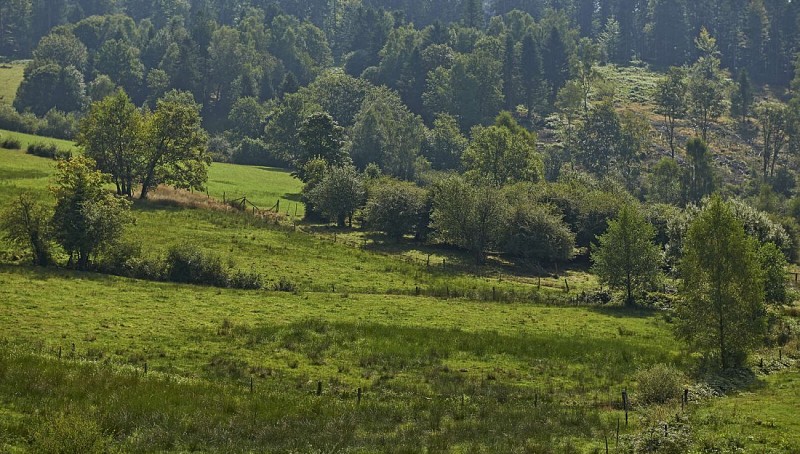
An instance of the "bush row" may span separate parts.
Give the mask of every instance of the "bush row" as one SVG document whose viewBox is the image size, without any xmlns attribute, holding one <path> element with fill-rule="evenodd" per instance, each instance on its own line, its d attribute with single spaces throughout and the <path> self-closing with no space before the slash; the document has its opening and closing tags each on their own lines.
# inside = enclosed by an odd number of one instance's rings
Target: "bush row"
<svg viewBox="0 0 800 454">
<path fill-rule="evenodd" d="M 206 253 L 193 245 L 172 246 L 163 258 L 154 259 L 143 257 L 139 245 L 119 244 L 104 254 L 98 265 L 98 270 L 105 273 L 132 278 L 159 281 L 211 286 L 225 288 L 248 289 L 263 289 L 264 285 L 262 276 L 255 272 L 236 269 L 233 263 L 226 263 L 217 255 Z"/>
<path fill-rule="evenodd" d="M 26 152 L 29 154 L 41 157 L 53 159 L 69 159 L 72 155 L 71 151 L 62 149 L 54 144 L 35 143 L 28 145 Z"/>
<path fill-rule="evenodd" d="M 21 149 L 21 140 L 14 138 L 7 138 L 0 140 L 0 148 L 12 150 L 17 150 Z"/>
<path fill-rule="evenodd" d="M 26 113 L 22 114 L 16 111 L 11 105 L 0 104 L 0 129 L 30 134 L 40 135 L 62 139 L 73 139 L 77 133 L 78 125 L 78 119 L 76 115 L 72 113 L 68 114 L 54 109 L 49 111 L 42 119 L 30 113 Z"/>
</svg>

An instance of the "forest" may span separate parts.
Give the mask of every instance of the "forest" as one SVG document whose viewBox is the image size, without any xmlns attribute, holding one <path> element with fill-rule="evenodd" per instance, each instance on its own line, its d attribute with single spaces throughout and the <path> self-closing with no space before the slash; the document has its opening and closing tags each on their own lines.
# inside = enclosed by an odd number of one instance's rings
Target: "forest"
<svg viewBox="0 0 800 454">
<path fill-rule="evenodd" d="M 790 452 L 800 448 L 800 427 L 790 408 L 798 403 L 800 351 L 800 285 L 800 4 L 784 0 L 0 0 L 0 298 L 9 301 L 0 311 L 0 402 L 0 450 L 101 452 L 118 451 L 573 452 Z M 36 402 L 49 393 L 54 396 L 39 412 Z M 183 399 L 164 406 L 159 394 Z M 308 428 L 321 436 L 304 442 Z M 224 409 L 202 414 L 208 404 Z"/>
</svg>

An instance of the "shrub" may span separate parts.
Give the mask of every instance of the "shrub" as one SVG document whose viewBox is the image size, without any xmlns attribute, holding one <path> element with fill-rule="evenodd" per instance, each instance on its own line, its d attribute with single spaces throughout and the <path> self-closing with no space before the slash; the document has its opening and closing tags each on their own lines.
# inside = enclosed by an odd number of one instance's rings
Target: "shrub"
<svg viewBox="0 0 800 454">
<path fill-rule="evenodd" d="M 58 148 L 55 144 L 35 143 L 37 144 L 29 144 L 26 151 L 29 154 L 41 157 L 53 159 L 64 160 L 70 159 L 72 155 L 71 151 Z"/>
<path fill-rule="evenodd" d="M 649 368 L 640 370 L 636 375 L 636 380 L 638 384 L 638 392 L 637 396 L 638 402 L 644 405 L 657 404 L 663 404 L 680 396 L 683 384 L 684 378 L 681 372 L 670 366 L 662 364 L 658 364 Z"/>
<path fill-rule="evenodd" d="M 0 148 L 12 150 L 20 150 L 22 147 L 20 140 L 15 138 L 7 138 L 0 141 Z"/>
<path fill-rule="evenodd" d="M 297 291 L 297 285 L 289 279 L 285 277 L 281 277 L 278 282 L 274 284 L 273 288 L 275 291 L 288 292 L 293 293 Z"/>
<path fill-rule="evenodd" d="M 383 232 L 391 237 L 399 238 L 408 233 L 414 232 L 420 220 L 421 213 L 425 204 L 425 191 L 412 183 L 402 182 L 387 178 L 381 178 L 372 182 L 366 207 L 364 211 L 366 224 L 371 229 Z"/>
<path fill-rule="evenodd" d="M 248 290 L 255 290 L 263 288 L 263 279 L 261 275 L 254 271 L 246 271 L 238 270 L 231 273 L 228 280 L 228 286 L 232 288 Z"/>
<path fill-rule="evenodd" d="M 575 235 L 563 221 L 561 216 L 554 213 L 549 207 L 522 202 L 513 207 L 507 223 L 502 228 L 502 247 L 505 252 L 514 256 L 538 262 L 560 262 L 569 260 L 572 256 L 575 245 Z"/>
<path fill-rule="evenodd" d="M 221 259 L 217 256 L 205 253 L 196 247 L 188 245 L 182 246 L 174 246 L 169 249 L 166 259 L 166 278 L 172 282 L 193 284 L 210 285 L 220 287 L 228 287 L 228 276 Z"/>
<path fill-rule="evenodd" d="M 45 116 L 41 127 L 38 134 L 62 139 L 70 139 L 74 138 L 78 130 L 78 121 L 74 113 L 65 113 L 55 109 L 51 109 Z"/>
<path fill-rule="evenodd" d="M 5 104 L 0 104 L 0 129 L 31 134 L 35 134 L 42 125 L 42 120 L 38 119 L 35 115 L 29 113 L 23 114 L 18 113 L 13 107 Z"/>
</svg>

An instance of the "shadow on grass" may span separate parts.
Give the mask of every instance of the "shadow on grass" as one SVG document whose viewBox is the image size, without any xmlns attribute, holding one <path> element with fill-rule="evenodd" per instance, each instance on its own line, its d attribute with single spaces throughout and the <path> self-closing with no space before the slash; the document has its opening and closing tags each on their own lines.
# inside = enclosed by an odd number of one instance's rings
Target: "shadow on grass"
<svg viewBox="0 0 800 454">
<path fill-rule="evenodd" d="M 247 348 L 259 350 L 280 348 L 306 355 L 312 361 L 326 357 L 343 358 L 341 352 L 354 352 L 359 366 L 365 369 L 374 369 L 389 372 L 396 372 L 438 365 L 449 358 L 461 358 L 464 353 L 489 362 L 495 357 L 508 357 L 523 363 L 542 361 L 546 368 L 561 369 L 564 362 L 588 366 L 615 380 L 623 380 L 626 371 L 630 371 L 635 364 L 673 363 L 681 358 L 675 358 L 668 348 L 633 337 L 596 336 L 588 332 L 578 336 L 571 333 L 524 333 L 508 334 L 491 331 L 468 332 L 458 328 L 415 327 L 367 323 L 330 322 L 319 318 L 310 318 L 284 325 L 232 325 L 228 322 L 223 322 L 222 328 L 210 333 L 206 327 L 201 335 L 217 337 L 221 335 L 240 340 Z M 576 326 L 575 332 L 582 330 Z"/>
<path fill-rule="evenodd" d="M 603 315 L 618 318 L 650 318 L 661 312 L 656 309 L 641 307 L 630 307 L 619 305 L 612 305 L 611 304 L 604 306 L 596 306 L 588 307 L 588 310 Z"/>
</svg>

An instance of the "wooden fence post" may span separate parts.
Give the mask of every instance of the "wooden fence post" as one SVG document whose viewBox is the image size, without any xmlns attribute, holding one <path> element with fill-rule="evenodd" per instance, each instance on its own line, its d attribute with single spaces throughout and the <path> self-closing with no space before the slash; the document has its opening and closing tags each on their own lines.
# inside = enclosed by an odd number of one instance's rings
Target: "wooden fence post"
<svg viewBox="0 0 800 454">
<path fill-rule="evenodd" d="M 625 414 L 625 418 L 626 428 L 628 425 L 628 396 L 627 391 L 625 388 L 622 392 L 622 396 L 623 404 Z"/>
<path fill-rule="evenodd" d="M 317 384 L 317 388 L 316 395 L 319 396 L 322 394 L 322 381 L 318 381 Z"/>
</svg>

